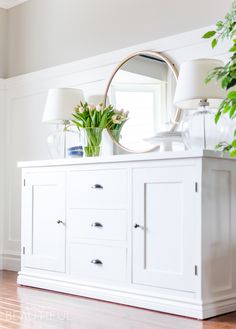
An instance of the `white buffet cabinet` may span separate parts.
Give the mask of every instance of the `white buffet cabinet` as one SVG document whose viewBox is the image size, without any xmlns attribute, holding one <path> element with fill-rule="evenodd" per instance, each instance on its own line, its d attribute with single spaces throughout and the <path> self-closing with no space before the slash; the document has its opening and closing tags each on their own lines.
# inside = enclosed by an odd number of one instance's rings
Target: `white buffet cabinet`
<svg viewBox="0 0 236 329">
<path fill-rule="evenodd" d="M 27 162 L 19 163 L 22 168 L 22 267 L 18 277 L 18 284 L 42 288 L 176 314 L 193 317 L 201 319 L 236 310 L 236 162 L 232 159 L 223 157 L 212 151 L 188 151 L 114 156 L 106 157 Z"/>
</svg>

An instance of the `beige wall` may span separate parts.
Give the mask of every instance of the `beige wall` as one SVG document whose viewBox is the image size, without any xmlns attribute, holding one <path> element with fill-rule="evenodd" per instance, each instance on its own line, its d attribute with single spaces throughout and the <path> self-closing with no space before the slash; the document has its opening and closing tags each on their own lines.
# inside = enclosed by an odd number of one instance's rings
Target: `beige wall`
<svg viewBox="0 0 236 329">
<path fill-rule="evenodd" d="M 102 0 L 31 0 L 8 11 L 8 23 L 9 41 L 7 71 L 7 77 L 18 75 L 96 55 L 102 53 L 148 41 L 213 24 L 228 11 L 232 2 L 231 0 Z"/>
<path fill-rule="evenodd" d="M 6 74 L 7 65 L 6 61 L 7 51 L 7 11 L 3 9 L 0 9 L 0 78 L 4 77 Z"/>
</svg>

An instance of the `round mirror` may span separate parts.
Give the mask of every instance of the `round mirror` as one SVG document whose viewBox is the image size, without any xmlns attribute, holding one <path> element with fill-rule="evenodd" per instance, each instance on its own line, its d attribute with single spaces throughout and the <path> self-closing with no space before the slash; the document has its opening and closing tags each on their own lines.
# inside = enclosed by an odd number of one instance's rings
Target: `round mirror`
<svg viewBox="0 0 236 329">
<path fill-rule="evenodd" d="M 132 54 L 123 60 L 114 71 L 109 81 L 105 94 L 105 102 L 109 99 L 110 104 L 118 110 L 128 111 L 128 119 L 123 126 L 118 138 L 116 133 L 112 131 L 109 132 L 114 142 L 125 151 L 138 153 L 151 151 L 158 148 L 158 137 L 165 136 L 169 133 L 174 133 L 181 117 L 181 110 L 174 108 L 173 101 L 177 79 L 177 72 L 173 64 L 162 54 L 151 51 L 143 51 Z"/>
</svg>

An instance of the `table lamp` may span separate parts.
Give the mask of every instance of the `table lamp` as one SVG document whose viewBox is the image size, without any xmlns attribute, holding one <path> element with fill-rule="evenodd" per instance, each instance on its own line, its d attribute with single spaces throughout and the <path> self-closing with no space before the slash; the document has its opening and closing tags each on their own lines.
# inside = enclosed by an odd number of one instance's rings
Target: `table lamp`
<svg viewBox="0 0 236 329">
<path fill-rule="evenodd" d="M 179 108 L 189 110 L 196 110 L 188 113 L 185 112 L 185 117 L 183 123 L 183 139 L 186 146 L 191 149 L 215 149 L 216 144 L 223 140 L 227 134 L 227 129 L 228 129 L 226 120 L 222 117 L 220 121 L 216 125 L 214 120 L 216 111 L 222 100 L 225 96 L 225 92 L 216 81 L 210 81 L 207 85 L 204 80 L 213 69 L 224 65 L 222 61 L 215 59 L 196 59 L 183 63 L 181 66 L 174 99 L 174 105 Z"/>
<path fill-rule="evenodd" d="M 83 91 L 79 89 L 73 88 L 55 88 L 49 90 L 45 107 L 42 121 L 45 123 L 56 124 L 56 130 L 48 136 L 48 141 L 49 151 L 52 157 L 57 158 L 66 158 L 67 154 L 67 148 L 70 146 L 74 146 L 74 144 L 79 144 L 79 134 L 77 130 L 72 128 L 71 121 L 73 118 L 72 113 L 76 105 L 84 101 Z"/>
</svg>

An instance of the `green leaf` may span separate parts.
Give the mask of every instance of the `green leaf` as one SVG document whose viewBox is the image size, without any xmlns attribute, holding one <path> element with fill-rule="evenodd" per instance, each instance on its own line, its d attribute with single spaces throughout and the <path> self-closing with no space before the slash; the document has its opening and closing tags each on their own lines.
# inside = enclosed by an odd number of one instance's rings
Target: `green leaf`
<svg viewBox="0 0 236 329">
<path fill-rule="evenodd" d="M 91 127 L 91 120 L 89 116 L 86 121 L 86 127 Z"/>
<path fill-rule="evenodd" d="M 92 120 L 91 120 L 94 127 L 96 127 L 96 119 L 97 111 L 94 111 L 93 115 L 92 116 Z"/>
<path fill-rule="evenodd" d="M 106 111 L 103 115 L 99 125 L 99 128 L 104 128 L 102 129 L 106 128 L 107 122 L 107 114 Z"/>
<path fill-rule="evenodd" d="M 218 42 L 218 41 L 215 37 L 212 41 L 211 45 L 213 49 L 215 48 Z"/>
<path fill-rule="evenodd" d="M 236 99 L 236 91 L 232 91 L 228 93 L 227 96 L 228 98 L 232 100 Z"/>
<path fill-rule="evenodd" d="M 202 38 L 207 39 L 211 38 L 212 37 L 216 34 L 216 31 L 209 31 L 205 33 L 202 37 Z"/>
<path fill-rule="evenodd" d="M 221 112 L 219 111 L 218 111 L 215 116 L 215 123 L 217 124 L 221 116 Z"/>
<path fill-rule="evenodd" d="M 236 45 L 233 46 L 233 47 L 228 50 L 231 52 L 235 52 L 236 50 Z"/>
<path fill-rule="evenodd" d="M 218 30 L 222 28 L 224 25 L 222 21 L 218 21 L 216 24 L 216 25 L 218 29 Z"/>
<path fill-rule="evenodd" d="M 230 119 L 234 119 L 235 117 L 235 108 L 231 108 L 230 113 L 229 111 L 229 115 Z"/>
<path fill-rule="evenodd" d="M 235 157 L 236 155 L 236 150 L 230 152 L 231 157 Z"/>
<path fill-rule="evenodd" d="M 232 146 L 232 147 L 236 148 L 236 139 L 234 139 L 231 144 Z"/>
<path fill-rule="evenodd" d="M 72 120 L 73 123 L 79 128 L 83 128 L 83 125 L 79 123 L 76 121 Z"/>
<path fill-rule="evenodd" d="M 223 108 L 222 107 L 223 110 L 224 115 L 226 113 L 230 110 L 230 104 L 225 104 Z"/>
<path fill-rule="evenodd" d="M 226 89 L 228 85 L 231 81 L 231 80 L 230 76 L 226 75 L 228 76 L 224 76 L 221 80 L 221 87 L 224 89 Z"/>
</svg>

